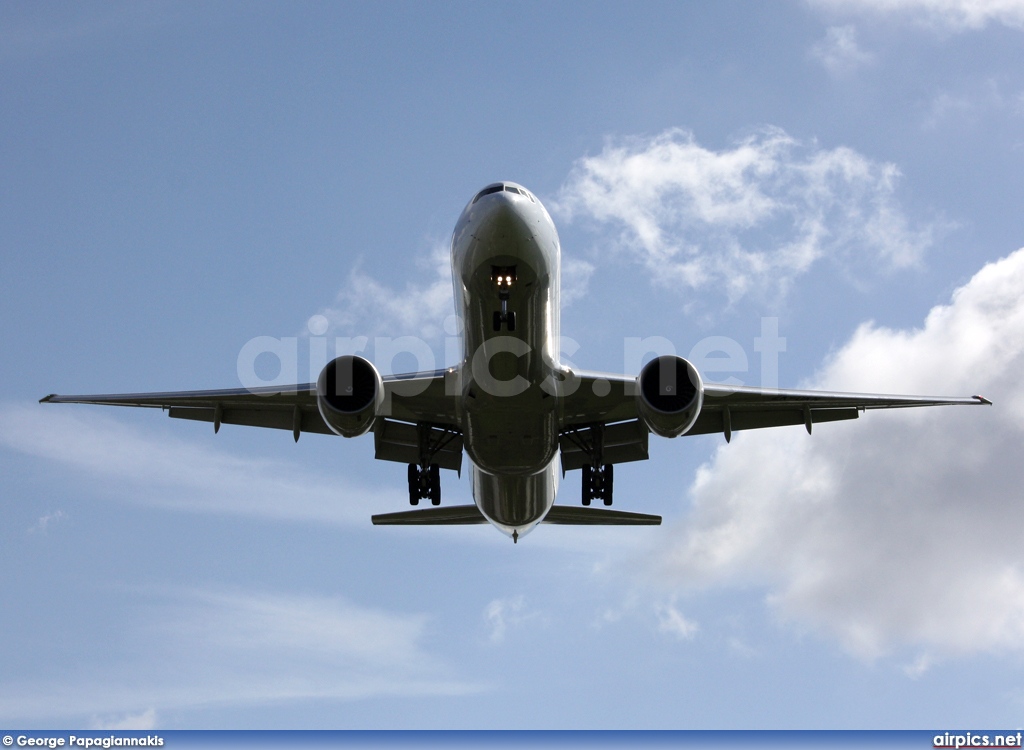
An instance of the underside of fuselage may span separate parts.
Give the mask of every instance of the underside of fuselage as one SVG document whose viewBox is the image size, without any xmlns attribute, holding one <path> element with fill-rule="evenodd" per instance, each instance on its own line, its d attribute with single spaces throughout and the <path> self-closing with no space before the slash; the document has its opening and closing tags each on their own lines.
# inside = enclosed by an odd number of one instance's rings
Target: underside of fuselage
<svg viewBox="0 0 1024 750">
<path fill-rule="evenodd" d="M 467 207 L 457 223 L 451 246 L 456 305 L 464 323 L 464 355 L 461 371 L 462 432 L 466 452 L 472 464 L 473 499 L 484 517 L 516 540 L 543 520 L 554 501 L 558 485 L 558 431 L 556 399 L 547 384 L 559 368 L 555 346 L 558 334 L 559 246 L 556 230 L 544 207 L 527 191 L 514 183 L 497 183 L 484 189 Z"/>
</svg>

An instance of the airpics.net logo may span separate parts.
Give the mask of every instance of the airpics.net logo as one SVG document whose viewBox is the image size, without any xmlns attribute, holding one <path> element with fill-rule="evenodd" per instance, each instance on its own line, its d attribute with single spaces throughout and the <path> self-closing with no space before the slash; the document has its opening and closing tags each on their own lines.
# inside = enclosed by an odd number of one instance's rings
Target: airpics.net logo
<svg viewBox="0 0 1024 750">
<path fill-rule="evenodd" d="M 355 354 L 369 359 L 382 374 L 428 372 L 461 364 L 465 355 L 462 348 L 462 320 L 453 314 L 446 320 L 443 354 L 439 357 L 427 341 L 416 336 L 386 337 L 326 337 L 328 322 L 322 315 L 315 315 L 308 321 L 309 337 L 283 337 L 259 336 L 248 340 L 239 352 L 236 365 L 239 381 L 244 388 L 287 387 L 299 382 L 315 383 L 322 370 L 333 357 Z M 762 317 L 760 335 L 753 337 L 751 355 L 741 342 L 727 336 L 707 336 L 696 342 L 687 352 L 679 351 L 671 340 L 661 336 L 623 338 L 622 374 L 636 375 L 650 357 L 683 355 L 710 381 L 726 386 L 759 385 L 764 388 L 779 388 L 779 355 L 787 351 L 787 339 L 779 335 L 779 322 L 777 317 Z M 529 346 L 517 337 L 504 335 L 488 340 L 468 361 L 477 380 L 487 383 L 492 359 L 510 354 L 519 357 L 529 353 Z M 576 370 L 581 345 L 570 337 L 562 336 L 550 343 L 552 350 L 543 354 L 555 357 L 564 365 Z M 498 395 L 508 395 L 500 382 L 495 385 Z"/>
<path fill-rule="evenodd" d="M 1022 731 L 1014 733 L 996 734 L 983 734 L 967 732 L 963 733 L 954 733 L 946 732 L 942 734 L 938 734 L 933 737 L 933 747 L 946 749 L 975 748 L 985 747 L 990 748 L 1004 747 L 1009 748 L 1022 748 Z"/>
</svg>

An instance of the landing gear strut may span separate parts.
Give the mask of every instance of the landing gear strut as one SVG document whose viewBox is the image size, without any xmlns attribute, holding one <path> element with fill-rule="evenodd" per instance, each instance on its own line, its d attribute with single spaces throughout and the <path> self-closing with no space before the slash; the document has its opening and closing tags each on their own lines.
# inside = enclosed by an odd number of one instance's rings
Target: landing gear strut
<svg viewBox="0 0 1024 750">
<path fill-rule="evenodd" d="M 419 505 L 419 500 L 429 498 L 432 505 L 437 506 L 441 502 L 440 466 L 432 460 L 437 453 L 459 435 L 453 428 L 445 427 L 443 431 L 434 430 L 430 424 L 417 424 L 420 459 L 419 464 L 409 463 L 407 472 L 410 505 Z"/>
<path fill-rule="evenodd" d="M 491 280 L 496 284 L 501 308 L 493 313 L 493 331 L 500 331 L 502 324 L 506 325 L 508 332 L 516 331 L 516 312 L 508 310 L 508 304 L 511 287 L 516 279 L 516 266 L 504 267 L 492 266 Z"/>
<path fill-rule="evenodd" d="M 613 501 L 613 465 L 603 463 L 603 425 L 597 424 L 586 430 L 574 428 L 564 434 L 590 458 L 590 463 L 582 466 L 582 504 L 588 507 L 593 499 L 602 499 L 604 506 L 611 506 Z"/>
</svg>

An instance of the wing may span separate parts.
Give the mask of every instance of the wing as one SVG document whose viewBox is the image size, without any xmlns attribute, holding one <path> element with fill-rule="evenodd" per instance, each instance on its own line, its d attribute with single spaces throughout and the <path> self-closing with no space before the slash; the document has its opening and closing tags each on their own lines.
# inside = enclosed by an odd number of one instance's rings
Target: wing
<svg viewBox="0 0 1024 750">
<path fill-rule="evenodd" d="M 75 403 L 157 408 L 164 410 L 172 417 L 213 423 L 216 433 L 223 423 L 289 430 L 297 441 L 302 432 L 334 435 L 319 413 L 315 382 L 297 385 L 215 390 L 97 395 L 64 395 L 52 394 L 41 399 L 41 403 Z M 456 440 L 448 440 L 443 454 L 438 461 L 443 467 L 458 469 L 461 464 L 462 441 L 457 425 L 455 396 L 446 395 L 445 380 L 451 373 L 443 371 L 384 377 L 385 401 L 391 406 L 388 418 L 381 421 L 374 437 L 379 459 L 405 461 L 409 450 L 407 433 L 411 431 L 413 444 L 417 444 L 416 424 L 431 424 L 431 429 Z"/>
<path fill-rule="evenodd" d="M 721 432 L 729 439 L 733 431 L 768 427 L 803 424 L 810 434 L 815 423 L 859 418 L 860 412 L 868 410 L 950 405 L 991 405 L 991 401 L 981 396 L 959 397 L 908 396 L 763 388 L 706 384 L 704 390 L 704 403 L 697 421 L 686 434 L 696 435 Z"/>
<path fill-rule="evenodd" d="M 863 410 L 949 405 L 969 405 L 992 404 L 982 396 L 962 397 L 927 397 L 781 389 L 705 384 L 703 406 L 695 423 L 685 435 L 721 433 L 729 440 L 733 431 L 802 424 L 811 433 L 813 424 L 857 418 Z M 636 379 L 625 375 L 580 371 L 570 373 L 561 385 L 564 390 L 560 442 L 563 470 L 568 471 L 589 464 L 595 445 L 601 443 L 604 463 L 619 463 L 647 459 L 648 431 L 639 416 L 636 405 Z"/>
</svg>

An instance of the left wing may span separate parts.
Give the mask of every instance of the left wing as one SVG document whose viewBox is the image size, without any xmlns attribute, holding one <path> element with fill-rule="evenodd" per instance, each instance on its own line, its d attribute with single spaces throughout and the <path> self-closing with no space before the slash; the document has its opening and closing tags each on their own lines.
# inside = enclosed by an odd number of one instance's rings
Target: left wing
<svg viewBox="0 0 1024 750">
<path fill-rule="evenodd" d="M 292 431 L 295 441 L 304 432 L 334 435 L 320 415 L 314 382 L 300 385 L 213 390 L 99 395 L 47 395 L 40 403 L 78 403 L 163 409 L 172 417 L 213 423 L 216 433 L 222 424 L 235 424 Z M 405 461 L 404 442 L 408 428 L 415 429 L 410 423 L 435 425 L 441 432 L 458 433 L 455 397 L 446 394 L 446 379 L 453 376 L 451 371 L 440 371 L 383 377 L 387 413 L 377 432 L 377 451 L 387 453 L 382 458 Z M 456 445 L 448 446 L 446 453 L 456 454 L 460 465 L 462 444 L 460 437 Z M 441 466 L 454 469 L 455 455 L 448 455 Z"/>
</svg>

